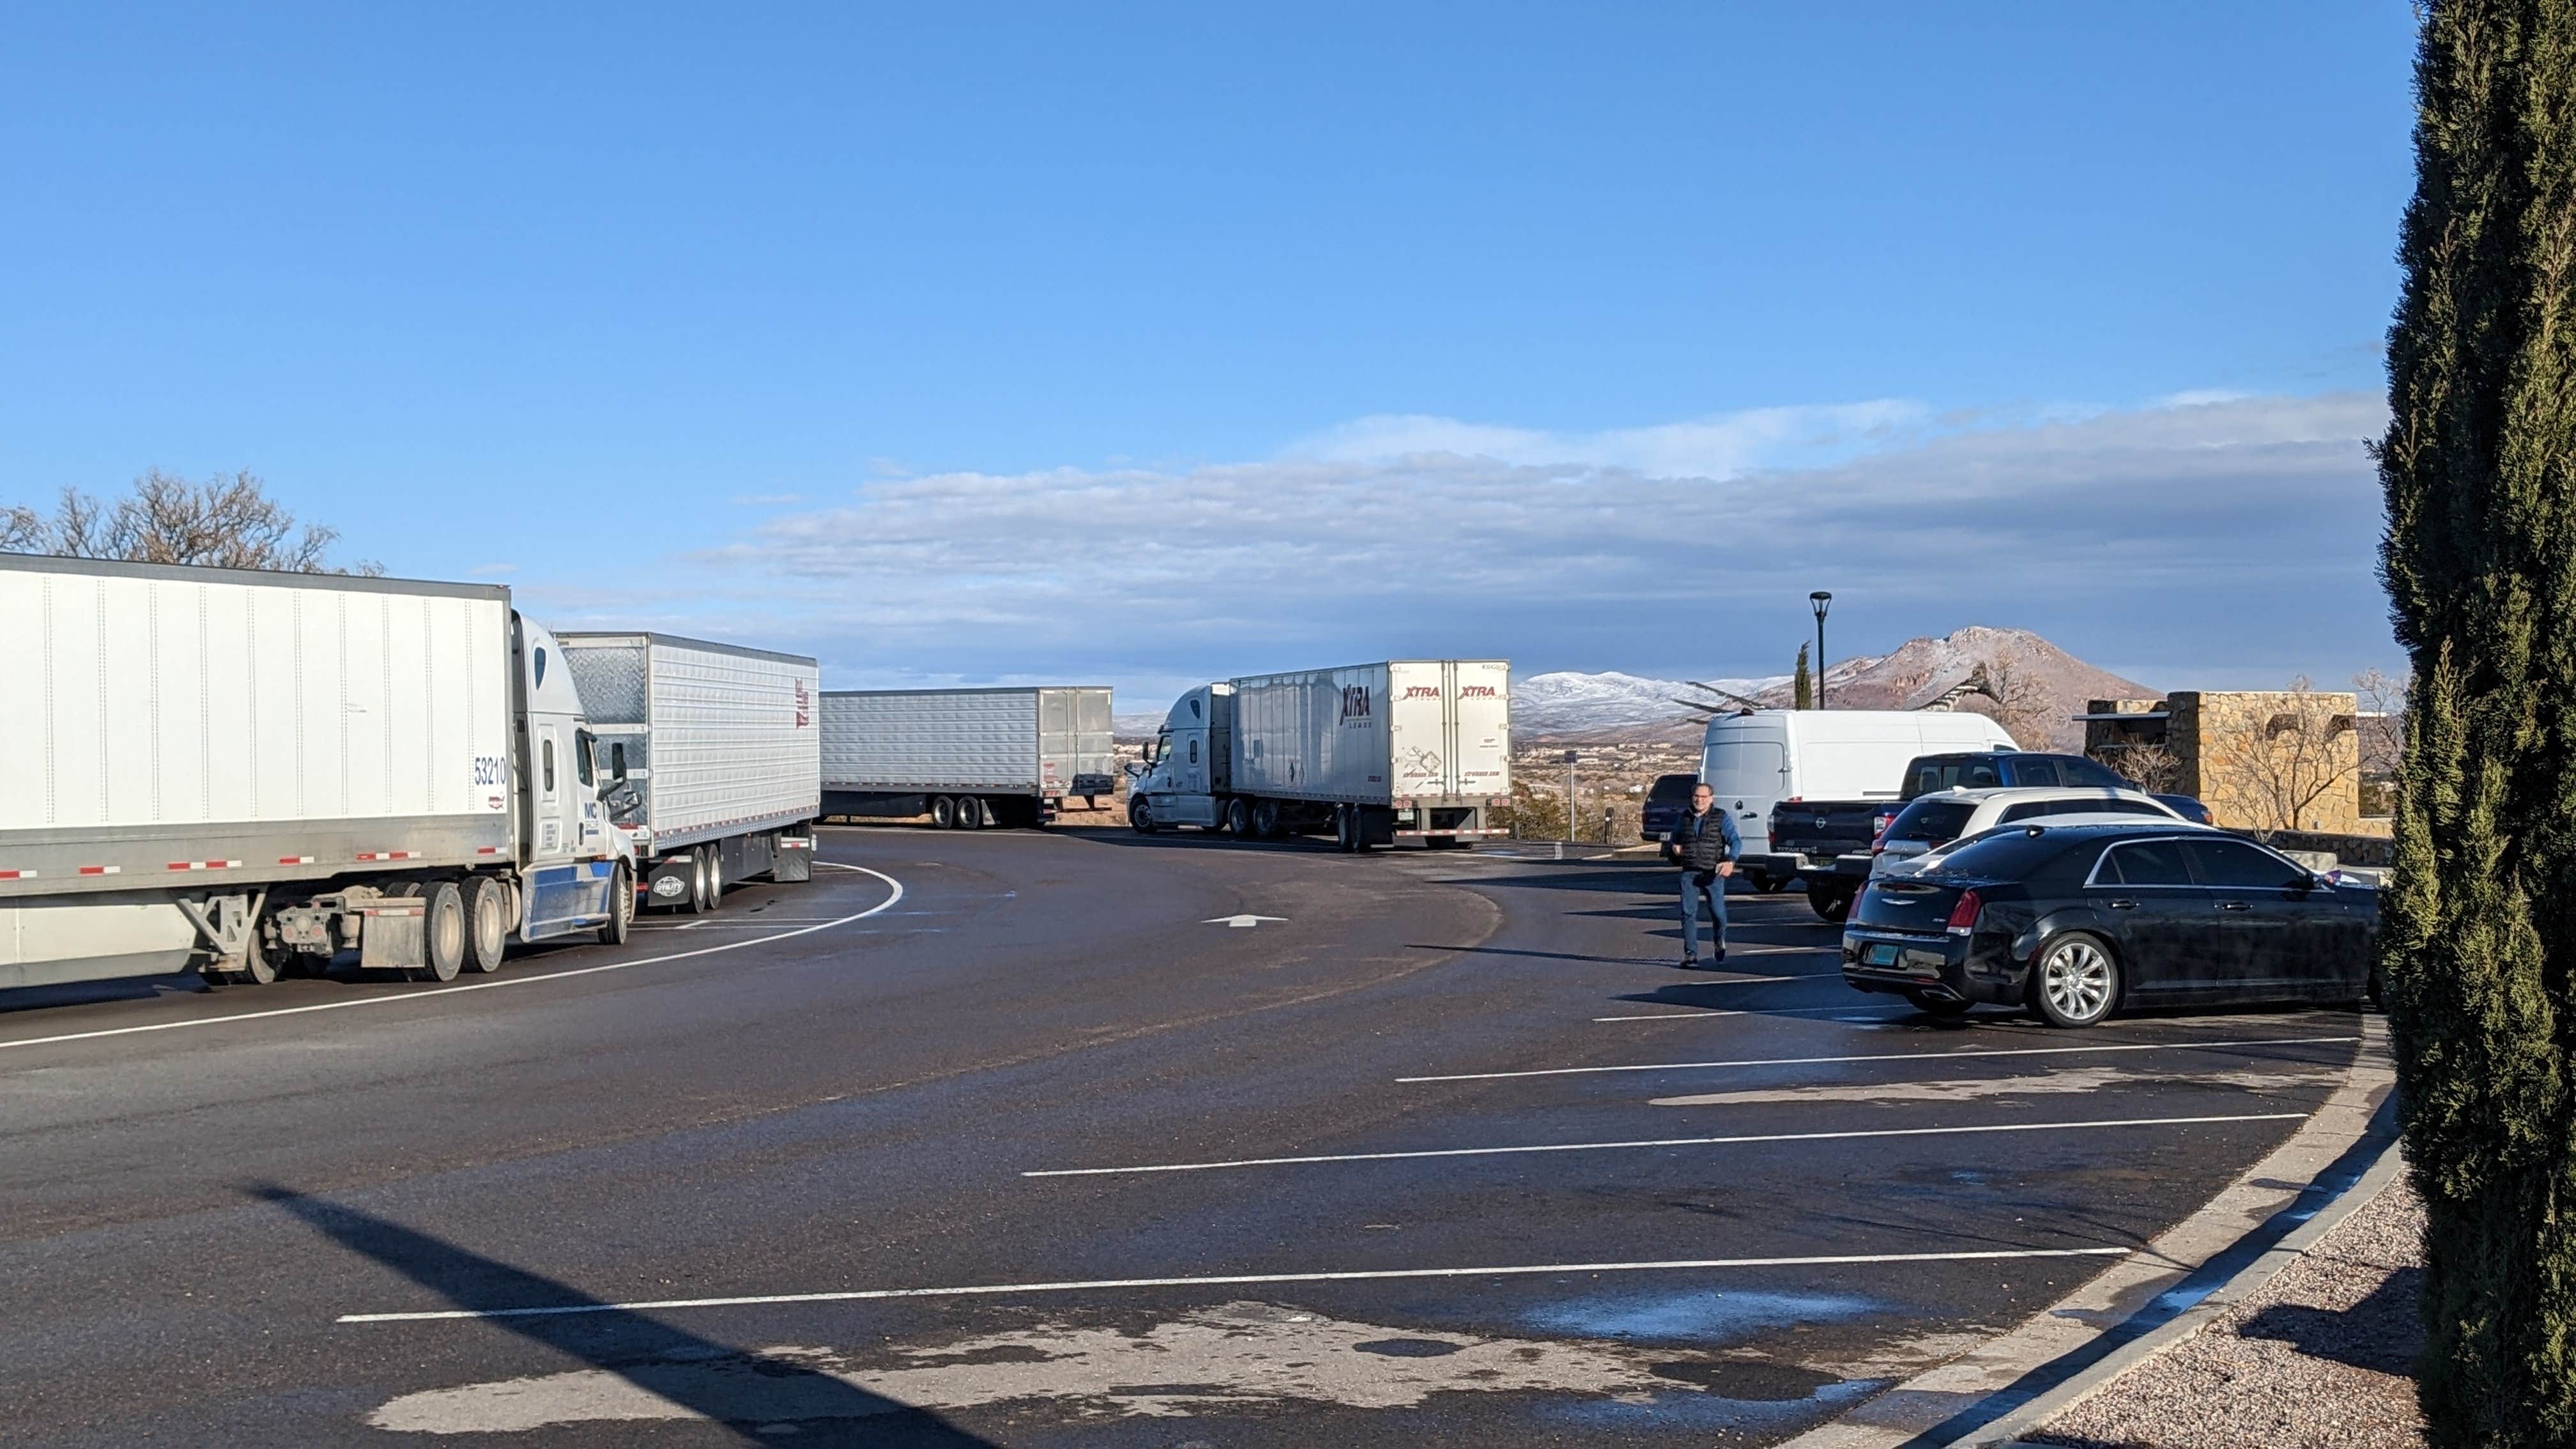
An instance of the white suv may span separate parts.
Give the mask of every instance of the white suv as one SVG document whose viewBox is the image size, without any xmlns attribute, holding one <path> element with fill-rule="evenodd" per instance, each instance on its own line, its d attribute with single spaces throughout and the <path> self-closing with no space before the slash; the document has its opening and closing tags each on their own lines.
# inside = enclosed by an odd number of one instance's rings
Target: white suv
<svg viewBox="0 0 2576 1449">
<path fill-rule="evenodd" d="M 2045 816 L 2050 824 L 2123 823 L 2142 817 L 2187 824 L 2176 812 L 2146 793 L 2132 790 L 2080 787 L 2028 787 L 2022 788 L 1957 789 L 1919 796 L 1901 808 L 1872 844 L 1871 878 L 1909 874 L 1922 868 L 1924 858 L 1972 835 Z"/>
</svg>

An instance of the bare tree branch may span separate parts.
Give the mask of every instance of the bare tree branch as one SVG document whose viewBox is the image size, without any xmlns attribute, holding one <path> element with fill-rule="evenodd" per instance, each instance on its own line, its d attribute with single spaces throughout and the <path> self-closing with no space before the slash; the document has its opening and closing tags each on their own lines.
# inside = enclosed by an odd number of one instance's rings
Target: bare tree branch
<svg viewBox="0 0 2576 1449">
<path fill-rule="evenodd" d="M 111 507 L 77 490 L 65 488 L 50 521 L 24 505 L 0 509 L 0 547 L 62 556 L 273 571 L 383 573 L 380 565 L 362 561 L 349 570 L 333 566 L 327 556 L 339 535 L 335 529 L 310 523 L 301 526 L 284 506 L 268 496 L 260 479 L 245 470 L 196 485 L 153 468 L 134 481 L 131 492 Z"/>
</svg>

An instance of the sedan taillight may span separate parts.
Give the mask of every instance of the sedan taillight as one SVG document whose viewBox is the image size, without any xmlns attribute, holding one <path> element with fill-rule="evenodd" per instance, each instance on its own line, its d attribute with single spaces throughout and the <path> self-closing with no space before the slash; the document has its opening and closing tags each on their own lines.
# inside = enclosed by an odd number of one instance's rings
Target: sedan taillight
<svg viewBox="0 0 2576 1449">
<path fill-rule="evenodd" d="M 1960 895 L 1947 922 L 1948 931 L 1953 934 L 1970 935 L 1984 903 L 1976 889 L 1968 889 Z"/>
</svg>

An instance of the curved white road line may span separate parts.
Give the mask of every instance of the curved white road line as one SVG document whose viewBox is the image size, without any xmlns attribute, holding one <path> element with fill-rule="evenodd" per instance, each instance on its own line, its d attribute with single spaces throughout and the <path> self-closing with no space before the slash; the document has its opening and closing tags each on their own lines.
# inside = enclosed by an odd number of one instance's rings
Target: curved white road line
<svg viewBox="0 0 2576 1449">
<path fill-rule="evenodd" d="M 453 994 L 546 983 L 744 949 L 843 926 L 886 911 L 902 900 L 905 891 L 896 877 L 865 867 L 818 860 L 814 864 L 872 875 L 891 888 L 888 899 L 867 910 L 772 935 L 637 959 L 535 974 L 497 977 L 491 980 L 403 994 L 392 994 L 206 1017 L 108 1028 L 0 1042 L 0 1050 L 154 1032 L 179 1030 L 261 1019 L 371 1006 L 434 1002 Z"/>
</svg>

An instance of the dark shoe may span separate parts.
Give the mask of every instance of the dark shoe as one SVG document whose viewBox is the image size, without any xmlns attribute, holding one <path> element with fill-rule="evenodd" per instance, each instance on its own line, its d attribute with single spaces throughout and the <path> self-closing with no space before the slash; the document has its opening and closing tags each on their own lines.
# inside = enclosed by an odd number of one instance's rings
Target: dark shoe
<svg viewBox="0 0 2576 1449">
<path fill-rule="evenodd" d="M 1718 948 L 1711 958 L 1712 966 L 1722 965 L 1727 958 L 1727 952 L 1722 948 Z"/>
<path fill-rule="evenodd" d="M 1678 964 L 1678 969 L 1692 970 L 1698 968 L 1699 962 L 1697 956 L 1684 956 Z"/>
</svg>

